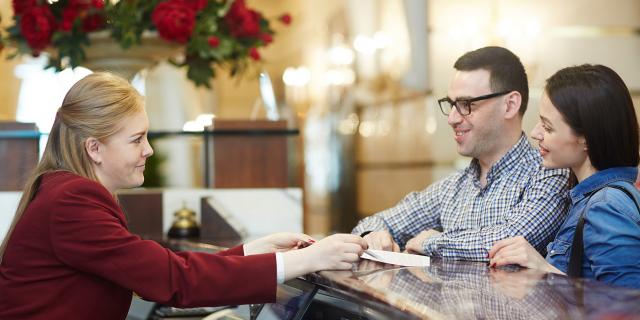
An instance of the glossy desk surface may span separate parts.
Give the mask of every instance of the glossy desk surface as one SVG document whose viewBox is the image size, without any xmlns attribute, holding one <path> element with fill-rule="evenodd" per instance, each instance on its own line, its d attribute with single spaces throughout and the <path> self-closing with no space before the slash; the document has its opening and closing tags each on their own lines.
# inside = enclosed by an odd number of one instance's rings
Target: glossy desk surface
<svg viewBox="0 0 640 320">
<path fill-rule="evenodd" d="M 488 268 L 485 263 L 432 259 L 430 267 L 397 267 L 364 260 L 352 271 L 328 271 L 310 275 L 305 278 L 306 282 L 335 293 L 366 308 L 377 309 L 379 315 L 393 313 L 393 319 L 400 315 L 405 318 L 456 319 L 640 319 L 640 290 L 625 289 L 587 280 L 575 280 L 559 275 L 542 273 L 534 270 L 515 267 L 496 269 Z"/>
</svg>

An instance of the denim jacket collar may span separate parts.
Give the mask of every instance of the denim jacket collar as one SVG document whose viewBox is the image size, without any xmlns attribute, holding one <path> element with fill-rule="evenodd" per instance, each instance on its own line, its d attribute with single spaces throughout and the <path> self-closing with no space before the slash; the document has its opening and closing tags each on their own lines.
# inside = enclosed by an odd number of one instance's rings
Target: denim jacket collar
<svg viewBox="0 0 640 320">
<path fill-rule="evenodd" d="M 625 181 L 633 184 L 636 179 L 638 171 L 638 167 L 612 167 L 595 173 L 576 185 L 570 192 L 572 204 L 574 204 L 581 200 L 591 192 L 611 183 L 619 181 Z"/>
</svg>

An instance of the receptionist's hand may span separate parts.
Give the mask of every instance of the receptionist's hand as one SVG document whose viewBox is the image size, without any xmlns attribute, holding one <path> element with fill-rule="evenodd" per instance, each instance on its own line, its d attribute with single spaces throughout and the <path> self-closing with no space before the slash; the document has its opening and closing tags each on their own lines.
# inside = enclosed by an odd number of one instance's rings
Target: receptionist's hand
<svg viewBox="0 0 640 320">
<path fill-rule="evenodd" d="M 400 251 L 399 246 L 393 239 L 390 233 L 385 230 L 377 231 L 367 234 L 364 238 L 368 245 L 372 249 L 398 252 Z"/>
<path fill-rule="evenodd" d="M 252 241 L 244 245 L 245 255 L 249 255 L 265 253 L 282 252 L 301 247 L 308 243 L 312 243 L 316 241 L 306 234 L 298 233 L 292 233 L 284 232 L 282 233 L 275 233 Z"/>
<path fill-rule="evenodd" d="M 360 237 L 356 235 L 346 234 L 336 234 L 325 238 L 305 248 L 298 250 L 291 250 L 283 254 L 285 269 L 285 279 L 287 280 L 309 273 L 326 270 L 351 270 L 353 262 L 358 262 L 363 252 L 368 247 L 365 241 Z"/>
</svg>

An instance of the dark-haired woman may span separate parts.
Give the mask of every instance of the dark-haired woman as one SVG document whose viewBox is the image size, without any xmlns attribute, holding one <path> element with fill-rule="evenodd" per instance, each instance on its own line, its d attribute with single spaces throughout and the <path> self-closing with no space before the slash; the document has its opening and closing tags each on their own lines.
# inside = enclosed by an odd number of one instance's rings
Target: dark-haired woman
<svg viewBox="0 0 640 320">
<path fill-rule="evenodd" d="M 514 264 L 577 277 L 591 278 L 612 284 L 628 287 L 640 288 L 640 216 L 637 205 L 640 194 L 634 185 L 639 161 L 639 136 L 637 119 L 629 91 L 620 77 L 610 68 L 600 65 L 582 65 L 562 69 L 548 79 L 540 105 L 540 120 L 531 133 L 533 139 L 538 140 L 544 167 L 557 168 L 570 168 L 577 183 L 570 192 L 571 209 L 555 240 L 548 245 L 546 261 L 522 236 L 497 241 L 489 253 L 491 267 Z"/>
</svg>

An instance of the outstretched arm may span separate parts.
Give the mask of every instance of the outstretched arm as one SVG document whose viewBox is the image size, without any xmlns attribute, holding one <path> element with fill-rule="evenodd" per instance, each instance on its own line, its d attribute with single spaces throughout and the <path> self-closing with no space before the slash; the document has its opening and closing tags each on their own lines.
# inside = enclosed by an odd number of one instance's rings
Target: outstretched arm
<svg viewBox="0 0 640 320">
<path fill-rule="evenodd" d="M 442 194 L 451 183 L 452 177 L 451 177 L 433 184 L 421 192 L 413 192 L 409 194 L 395 206 L 368 217 L 360 221 L 356 227 L 352 230 L 352 234 L 360 234 L 366 231 L 372 231 L 372 235 L 365 237 L 370 246 L 375 249 L 383 249 L 378 245 L 388 242 L 381 236 L 386 234 L 391 236 L 391 240 L 397 245 L 404 246 L 405 242 L 423 230 L 440 227 L 440 206 Z M 377 233 L 375 231 L 387 231 Z"/>
<path fill-rule="evenodd" d="M 566 216 L 567 202 L 564 194 L 566 187 L 566 175 L 556 170 L 542 170 L 533 180 L 531 184 L 524 192 L 519 203 L 504 215 L 503 221 L 487 227 L 472 228 L 451 230 L 426 238 L 422 244 L 422 249 L 424 254 L 454 259 L 487 261 L 488 251 L 497 241 L 511 237 L 522 236 L 528 240 L 531 245 L 539 251 L 543 250 L 547 240 L 552 238 Z"/>
</svg>

